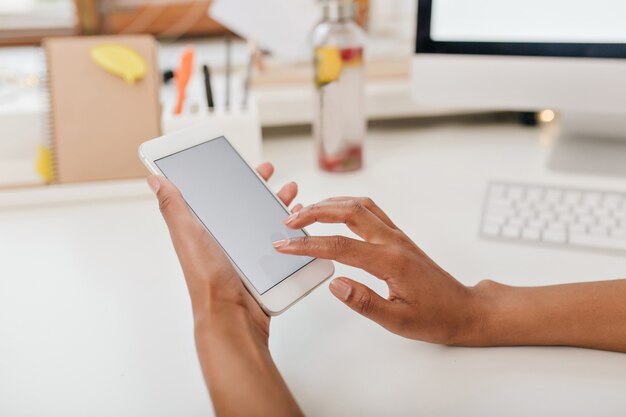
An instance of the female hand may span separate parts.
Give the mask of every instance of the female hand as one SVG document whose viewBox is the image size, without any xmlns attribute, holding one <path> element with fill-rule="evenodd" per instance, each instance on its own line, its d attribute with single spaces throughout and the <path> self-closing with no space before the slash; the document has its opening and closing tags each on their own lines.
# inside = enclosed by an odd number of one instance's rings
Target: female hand
<svg viewBox="0 0 626 417">
<path fill-rule="evenodd" d="M 183 270 L 191 299 L 196 328 L 207 320 L 215 317 L 218 311 L 220 318 L 239 321 L 230 325 L 245 326 L 247 331 L 252 331 L 266 346 L 269 333 L 269 319 L 243 285 L 237 273 L 218 244 L 193 215 L 177 188 L 163 177 L 151 176 L 147 181 L 157 196 L 160 209 L 169 229 L 173 244 Z M 297 185 L 292 182 L 284 186 L 276 195 L 288 206 L 297 195 Z M 264 163 L 257 168 L 258 173 L 267 181 L 272 176 L 274 169 L 270 163 Z"/>
<path fill-rule="evenodd" d="M 371 199 L 361 198 L 340 197 L 326 200 L 301 209 L 287 218 L 285 222 L 290 228 L 299 229 L 315 223 L 344 223 L 363 240 L 357 240 L 341 236 L 297 238 L 275 242 L 276 249 L 281 253 L 332 259 L 344 264 L 360 268 L 385 281 L 390 292 L 386 299 L 380 296 L 369 288 L 348 278 L 343 277 L 333 280 L 330 285 L 331 292 L 348 306 L 357 312 L 395 333 L 409 338 L 444 344 L 472 343 L 471 338 L 480 320 L 480 312 L 472 289 L 465 287 L 435 263 L 407 237 Z"/>
<path fill-rule="evenodd" d="M 192 305 L 195 327 L 196 349 L 217 415 L 276 416 L 294 416 L 302 413 L 272 360 L 268 348 L 269 326 L 270 320 L 245 288 L 237 273 L 218 244 L 193 215 L 177 189 L 163 177 L 153 176 L 147 179 L 158 198 L 161 211 L 166 222 L 187 283 Z M 286 205 L 290 204 L 297 194 L 297 184 L 289 183 L 279 191 L 278 196 Z M 268 180 L 273 172 L 272 164 L 265 163 L 256 169 L 264 179 Z"/>
</svg>

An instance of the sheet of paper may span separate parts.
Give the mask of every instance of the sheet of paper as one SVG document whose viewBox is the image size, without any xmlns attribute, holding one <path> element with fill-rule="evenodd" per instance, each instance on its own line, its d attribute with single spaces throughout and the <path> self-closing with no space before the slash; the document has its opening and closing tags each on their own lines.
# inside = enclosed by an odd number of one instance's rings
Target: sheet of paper
<svg viewBox="0 0 626 417">
<path fill-rule="evenodd" d="M 242 37 L 256 42 L 262 47 L 270 51 L 277 57 L 294 60 L 308 58 L 311 54 L 310 36 L 313 29 L 320 20 L 321 16 L 321 8 L 316 0 L 214 0 L 208 14 L 214 19 Z"/>
</svg>

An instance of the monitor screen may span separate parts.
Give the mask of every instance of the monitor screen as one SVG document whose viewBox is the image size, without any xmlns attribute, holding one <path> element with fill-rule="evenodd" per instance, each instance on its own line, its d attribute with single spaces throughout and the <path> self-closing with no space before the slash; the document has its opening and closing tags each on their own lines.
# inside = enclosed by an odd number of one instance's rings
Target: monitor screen
<svg viewBox="0 0 626 417">
<path fill-rule="evenodd" d="M 470 42 L 577 43 L 589 44 L 626 43 L 626 0 L 491 0 L 432 0 L 432 11 L 430 36 L 433 41 L 450 42 Z"/>
<path fill-rule="evenodd" d="M 419 0 L 415 53 L 439 54 L 500 55 L 590 58 L 626 58 L 626 26 L 623 22 L 626 15 L 626 1 L 621 0 L 449 0 Z"/>
</svg>

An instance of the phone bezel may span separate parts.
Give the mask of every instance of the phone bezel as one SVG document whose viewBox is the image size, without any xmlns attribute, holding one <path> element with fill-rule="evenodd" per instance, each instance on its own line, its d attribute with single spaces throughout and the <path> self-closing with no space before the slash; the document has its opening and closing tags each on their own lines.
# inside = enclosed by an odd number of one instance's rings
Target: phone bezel
<svg viewBox="0 0 626 417">
<path fill-rule="evenodd" d="M 317 258 L 313 261 L 283 280 L 278 284 L 263 294 L 259 294 L 248 279 L 227 254 L 231 263 L 241 278 L 245 286 L 266 313 L 273 315 L 278 315 L 286 310 L 332 276 L 334 272 L 334 266 L 332 262 Z M 255 169 L 248 163 L 234 144 L 230 142 L 225 134 L 217 131 L 208 123 L 203 123 L 198 125 L 171 133 L 148 141 L 141 144 L 138 151 L 140 159 L 152 174 L 164 176 L 154 161 L 200 144 L 224 137 L 256 176 L 261 180 L 260 182 L 288 213 L 288 208 L 275 195 Z"/>
</svg>

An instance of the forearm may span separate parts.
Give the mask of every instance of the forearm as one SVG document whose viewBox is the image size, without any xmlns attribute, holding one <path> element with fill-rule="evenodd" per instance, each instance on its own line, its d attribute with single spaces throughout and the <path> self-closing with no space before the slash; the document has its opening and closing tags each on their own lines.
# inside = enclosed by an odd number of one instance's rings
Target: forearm
<svg viewBox="0 0 626 417">
<path fill-rule="evenodd" d="M 481 346 L 541 345 L 560 345 L 626 352 L 626 280 L 609 281 L 526 288 L 506 286 L 486 280 L 473 288 L 476 304 L 474 310 L 476 317 L 474 329 L 454 344 Z"/>
<path fill-rule="evenodd" d="M 206 382 L 209 388 L 214 407 L 218 416 L 293 416 L 302 414 L 275 365 L 265 344 L 260 338 L 255 337 L 253 325 L 247 322 L 246 314 L 235 311 L 221 311 L 217 314 L 196 315 L 196 343 L 198 354 Z"/>
</svg>

